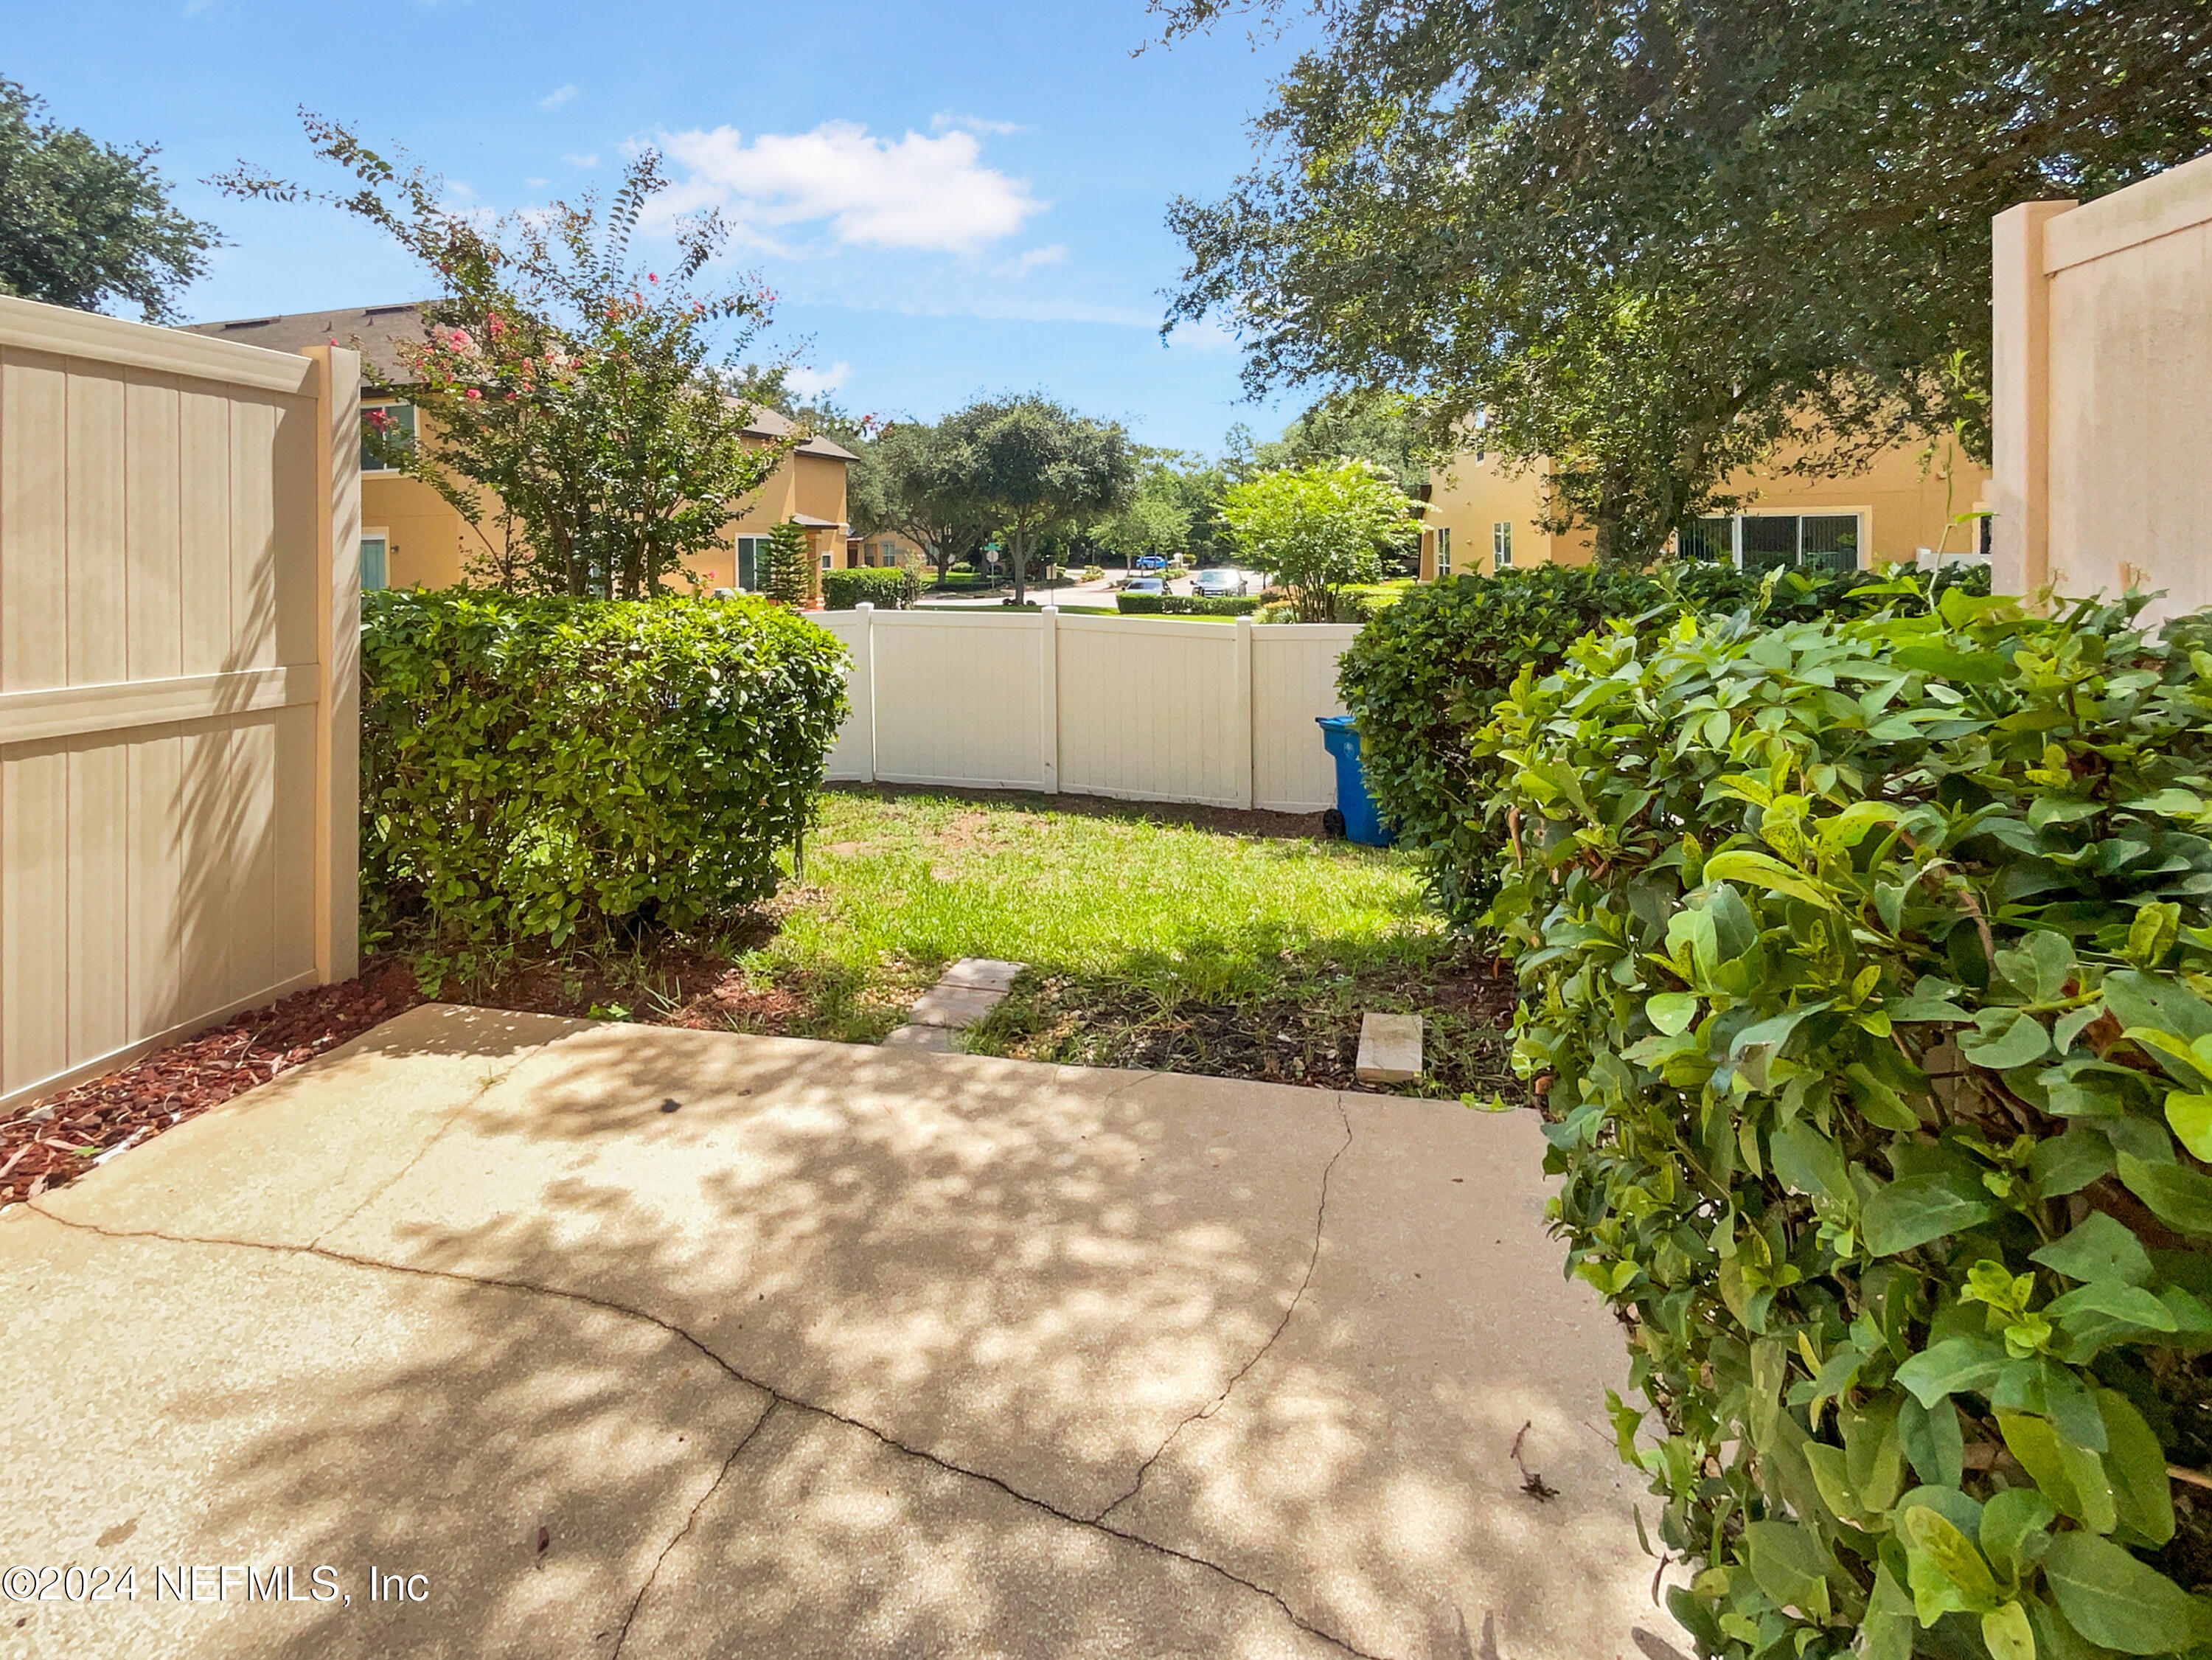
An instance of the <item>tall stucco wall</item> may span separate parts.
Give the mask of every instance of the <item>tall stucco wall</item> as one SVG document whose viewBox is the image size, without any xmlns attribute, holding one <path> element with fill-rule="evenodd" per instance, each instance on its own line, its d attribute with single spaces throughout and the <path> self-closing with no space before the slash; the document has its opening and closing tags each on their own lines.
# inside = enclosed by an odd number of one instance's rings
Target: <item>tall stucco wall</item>
<svg viewBox="0 0 2212 1660">
<path fill-rule="evenodd" d="M 1995 429 L 1995 577 L 1999 591 L 2028 592 L 2050 581 L 2062 593 L 2116 593 L 2131 586 L 2166 592 L 2165 615 L 2212 604 L 2212 155 L 2088 204 L 2033 203 L 2008 210 L 1994 225 Z"/>
</svg>

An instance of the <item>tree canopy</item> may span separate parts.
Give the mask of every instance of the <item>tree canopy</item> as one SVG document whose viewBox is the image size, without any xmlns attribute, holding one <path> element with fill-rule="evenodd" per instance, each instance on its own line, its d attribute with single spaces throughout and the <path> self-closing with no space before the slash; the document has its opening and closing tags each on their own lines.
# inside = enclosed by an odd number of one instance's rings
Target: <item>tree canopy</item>
<svg viewBox="0 0 2212 1660">
<path fill-rule="evenodd" d="M 911 537 L 926 550 L 941 582 L 953 563 L 971 556 L 983 546 L 996 526 L 991 514 L 971 496 L 959 465 L 958 440 L 938 426 L 915 422 L 896 422 L 882 427 L 872 440 L 852 445 L 861 459 L 848 471 L 848 511 L 857 532 L 863 536 L 892 529 Z"/>
<path fill-rule="evenodd" d="M 1028 560 L 1043 536 L 1109 515 L 1127 499 L 1134 483 L 1133 448 L 1122 427 L 1079 415 L 1040 394 L 981 399 L 939 423 L 945 477 L 955 496 L 978 515 L 990 519 L 1006 538 L 1017 605 L 1024 599 Z"/>
<path fill-rule="evenodd" d="M 698 284 L 726 234 L 713 214 L 678 222 L 677 256 L 666 271 L 644 270 L 629 243 L 647 202 L 665 185 L 657 152 L 640 152 L 615 192 L 484 224 L 448 208 L 442 181 L 417 167 L 401 168 L 364 146 L 342 125 L 305 118 L 316 153 L 353 175 L 357 189 L 338 196 L 240 168 L 220 182 L 234 193 L 276 200 L 325 200 L 383 229 L 438 276 L 444 292 L 425 307 L 425 339 L 404 348 L 403 391 L 435 438 L 418 444 L 371 425 L 369 441 L 392 465 L 434 486 L 478 535 L 477 570 L 505 587 L 616 598 L 647 598 L 692 557 L 721 544 L 728 520 L 775 470 L 788 447 L 754 435 L 757 392 L 775 377 L 734 368 L 738 350 L 766 324 L 772 295 L 750 280 L 719 289 Z M 717 329 L 729 344 L 721 361 L 714 357 Z"/>
<path fill-rule="evenodd" d="M 171 205 L 169 183 L 153 164 L 156 146 L 116 147 L 44 119 L 45 102 L 16 82 L 0 76 L 0 293 L 95 312 L 117 302 L 135 306 L 146 322 L 172 321 L 178 293 L 203 273 L 217 236 L 213 227 L 189 217 Z"/>
<path fill-rule="evenodd" d="M 1301 58 L 1259 122 L 1262 161 L 1225 198 L 1171 210 L 1191 256 L 1170 319 L 1224 313 L 1243 335 L 1255 388 L 1296 381 L 1414 392 L 1439 438 L 1484 414 L 1489 448 L 1525 464 L 1547 457 L 1555 518 L 1593 526 L 1603 552 L 1644 556 L 1683 519 L 1714 505 L 1731 469 L 1781 455 L 1802 471 L 1844 471 L 1910 432 L 1959 429 L 1986 454 L 1989 219 L 2019 200 L 2100 195 L 2212 145 L 2212 8 L 2186 0 L 1316 0 L 1324 42 Z M 1172 35 L 1206 26 L 1230 8 L 1220 0 L 1154 0 Z"/>
</svg>

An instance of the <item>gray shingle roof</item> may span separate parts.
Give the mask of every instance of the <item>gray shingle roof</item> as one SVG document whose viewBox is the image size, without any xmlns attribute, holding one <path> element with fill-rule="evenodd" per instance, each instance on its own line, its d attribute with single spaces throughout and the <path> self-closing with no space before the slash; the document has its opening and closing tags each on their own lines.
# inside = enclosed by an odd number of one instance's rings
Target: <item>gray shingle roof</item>
<svg viewBox="0 0 2212 1660">
<path fill-rule="evenodd" d="M 390 385 L 404 374 L 396 346 L 401 341 L 422 337 L 421 302 L 404 302 L 356 308 L 343 308 L 188 325 L 185 331 L 280 351 L 295 352 L 311 345 L 332 344 L 362 351 L 365 381 L 373 386 Z M 782 437 L 793 432 L 793 422 L 775 410 L 763 406 L 757 410 L 749 430 L 770 437 Z M 799 446 L 799 453 L 850 461 L 854 453 L 828 439 L 816 435 Z"/>
</svg>

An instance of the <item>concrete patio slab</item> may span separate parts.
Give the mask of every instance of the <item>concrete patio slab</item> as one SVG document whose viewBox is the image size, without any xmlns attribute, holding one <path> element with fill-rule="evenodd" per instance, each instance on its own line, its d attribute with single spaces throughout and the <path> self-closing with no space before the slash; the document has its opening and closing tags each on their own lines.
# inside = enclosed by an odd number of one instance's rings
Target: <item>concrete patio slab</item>
<svg viewBox="0 0 2212 1660">
<path fill-rule="evenodd" d="M 0 1627 L 0 1652 L 245 1655 L 1309 1655 L 1636 1660 L 1687 1642 L 1653 1607 L 1601 1400 L 1626 1371 L 1619 1333 L 1542 1237 L 1535 1126 L 1436 1104 L 1270 1085 L 436 1008 L 421 1009 L 0 1219 L 9 1397 L 64 1408 L 0 1420 L 15 1501 L 0 1517 L 0 1561 L 140 1566 L 137 1602 L 36 1607 Z M 154 1564 L 253 1565 L 333 1567 L 356 1603 L 283 1602 L 153 1601 Z M 369 1565 L 426 1575 L 423 1603 L 363 1602 Z M 1559 1496 L 1523 1494 L 1507 1449 L 1526 1420 L 1526 1454 Z"/>
</svg>

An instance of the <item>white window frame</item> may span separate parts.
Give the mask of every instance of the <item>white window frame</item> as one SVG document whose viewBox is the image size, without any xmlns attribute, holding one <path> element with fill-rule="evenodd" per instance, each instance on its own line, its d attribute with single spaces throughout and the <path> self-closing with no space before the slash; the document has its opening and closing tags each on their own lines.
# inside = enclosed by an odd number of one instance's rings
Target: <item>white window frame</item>
<svg viewBox="0 0 2212 1660">
<path fill-rule="evenodd" d="M 1439 579 L 1452 575 L 1451 538 L 1450 527 L 1440 525 L 1437 529 L 1437 574 Z"/>
<path fill-rule="evenodd" d="M 1513 521 L 1492 521 L 1492 547 L 1493 571 L 1513 568 L 1512 535 Z"/>
<path fill-rule="evenodd" d="M 1802 569 L 1802 520 L 1810 517 L 1830 518 L 1855 517 L 1858 521 L 1856 569 L 1873 569 L 1869 562 L 1871 554 L 1873 512 L 1870 507 L 1836 506 L 1759 512 L 1756 509 L 1729 514 L 1731 560 L 1739 572 L 1744 569 L 1744 523 L 1747 518 L 1792 518 L 1800 521 L 1796 561 L 1789 569 Z"/>
</svg>

